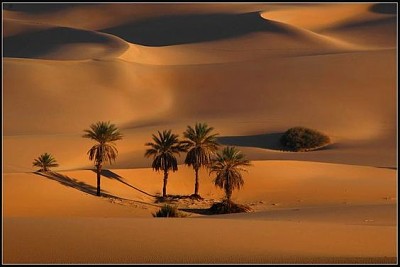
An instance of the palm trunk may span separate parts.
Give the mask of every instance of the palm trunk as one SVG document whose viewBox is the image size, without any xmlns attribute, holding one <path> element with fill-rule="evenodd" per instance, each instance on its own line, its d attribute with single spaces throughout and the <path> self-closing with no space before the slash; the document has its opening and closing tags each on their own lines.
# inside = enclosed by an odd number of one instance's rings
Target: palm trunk
<svg viewBox="0 0 400 267">
<path fill-rule="evenodd" d="M 167 194 L 166 190 L 167 188 L 168 172 L 168 170 L 164 170 L 164 174 L 163 187 L 163 198 L 165 198 Z"/>
<path fill-rule="evenodd" d="M 99 164 L 95 167 L 97 167 L 97 194 L 95 195 L 100 196 L 100 186 L 101 170 L 102 166 Z"/>
<path fill-rule="evenodd" d="M 231 202 L 232 191 L 231 188 L 227 187 L 225 191 L 226 191 L 226 195 L 228 203 L 230 204 Z"/>
<path fill-rule="evenodd" d="M 199 168 L 195 168 L 195 190 L 194 195 L 198 196 L 199 194 L 198 195 L 199 187 L 199 179 L 198 174 Z"/>
</svg>

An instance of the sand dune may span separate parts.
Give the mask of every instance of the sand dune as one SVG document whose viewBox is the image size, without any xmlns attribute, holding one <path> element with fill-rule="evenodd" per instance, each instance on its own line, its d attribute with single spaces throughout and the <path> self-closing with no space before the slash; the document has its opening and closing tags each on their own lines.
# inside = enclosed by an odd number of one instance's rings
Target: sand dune
<svg viewBox="0 0 400 267">
<path fill-rule="evenodd" d="M 394 170 L 327 164 L 274 161 L 268 162 L 254 162 L 246 181 L 245 187 L 234 195 L 235 200 L 249 204 L 256 212 L 248 214 L 205 216 L 192 213 L 187 219 L 151 219 L 151 213 L 157 209 L 150 194 L 158 194 L 161 188 L 161 175 L 154 173 L 149 169 L 127 170 L 113 170 L 106 172 L 102 183 L 104 191 L 131 200 L 122 200 L 96 197 L 79 190 L 79 186 L 89 188 L 94 186 L 95 174 L 91 171 L 61 172 L 60 179 L 76 181 L 72 186 L 35 174 L 6 174 L 4 178 L 5 219 L 4 224 L 5 262 L 61 262 L 68 263 L 91 262 L 139 263 L 178 262 L 255 262 L 323 262 L 327 263 L 344 262 L 395 262 L 396 209 L 395 190 L 396 179 Z M 182 166 L 180 171 L 170 175 L 169 194 L 191 192 L 193 171 Z M 208 199 L 222 197 L 202 171 L 201 193 Z M 180 201 L 179 206 L 186 212 L 198 206 L 194 203 Z M 155 243 L 150 240 L 155 240 L 160 249 L 154 250 Z M 137 190 L 120 182 L 125 181 Z M 24 251 L 22 256 L 15 251 Z M 30 225 L 28 234 L 26 224 Z M 161 249 L 165 245 L 169 250 Z M 220 249 L 228 246 L 229 250 Z M 52 256 L 48 256 L 49 249 Z"/>
<path fill-rule="evenodd" d="M 277 39 L 280 35 L 284 35 L 294 38 L 298 38 L 297 43 L 302 44 L 307 43 L 311 41 L 306 32 L 290 25 L 262 18 L 259 12 L 250 12 L 252 13 L 234 14 L 216 14 L 198 15 L 176 16 L 167 16 L 159 18 L 142 21 L 102 30 L 101 31 L 118 36 L 132 43 L 147 46 L 168 46 L 182 44 L 197 43 L 213 41 L 224 39 L 231 39 L 258 32 L 263 33 L 272 33 L 277 35 Z"/>
<path fill-rule="evenodd" d="M 52 59 L 55 60 L 82 60 L 86 59 L 114 57 L 121 54 L 128 48 L 127 44 L 118 38 L 108 35 L 95 32 L 80 30 L 64 27 L 54 27 L 48 25 L 40 26 L 32 24 L 27 27 L 31 31 L 25 30 L 21 32 L 20 28 L 24 28 L 27 23 L 23 23 L 13 20 L 5 20 L 6 33 L 11 31 L 4 40 L 4 57 L 25 58 Z"/>
<path fill-rule="evenodd" d="M 359 46 L 368 47 L 376 49 L 380 47 L 396 47 L 396 7 L 389 3 L 382 4 L 348 4 L 344 5 L 330 4 L 328 9 L 326 5 L 304 6 L 298 9 L 288 9 L 268 11 L 263 12 L 262 17 L 296 25 L 322 34 L 328 36 L 334 37 L 340 40 L 359 45 Z"/>
<path fill-rule="evenodd" d="M 263 263 L 286 263 L 290 262 L 305 263 L 315 262 L 326 263 L 396 263 L 396 227 L 359 226 L 311 223 L 305 224 L 294 222 L 269 222 L 241 220 L 225 220 L 173 219 L 160 221 L 153 219 L 103 219 L 83 218 L 71 220 L 65 219 L 27 218 L 29 219 L 7 218 L 5 222 L 5 263 L 105 263 Z M 24 251 L 19 255 L 16 251 Z"/>
<path fill-rule="evenodd" d="M 4 97 L 5 171 L 31 171 L 30 162 L 46 148 L 56 155 L 66 168 L 75 169 L 89 162 L 84 158 L 90 142 L 79 137 L 82 131 L 97 120 L 110 120 L 120 126 L 127 137 L 120 148 L 121 156 L 117 162 L 116 168 L 143 167 L 147 166 L 143 157 L 145 148 L 144 143 L 148 141 L 152 133 L 161 129 L 172 129 L 181 134 L 187 126 L 197 121 L 205 121 L 214 126 L 221 136 L 243 136 L 283 132 L 292 126 L 302 125 L 326 132 L 335 142 L 337 150 L 317 151 L 307 154 L 279 154 L 278 159 L 318 158 L 319 161 L 390 167 L 396 167 L 396 79 L 394 51 L 373 51 L 359 53 L 318 56 L 281 58 L 242 62 L 220 64 L 180 66 L 151 66 L 115 60 L 78 62 L 70 61 L 39 61 L 20 59 L 4 59 Z M 274 159 L 278 154 L 263 150 L 253 150 L 256 155 L 250 159 Z M 70 135 L 70 139 L 77 144 L 64 149 L 65 135 Z M 26 152 L 22 154 L 14 154 L 16 146 Z M 64 138 L 50 137 L 54 134 L 62 134 Z M 264 148 L 263 139 L 256 147 Z M 21 168 L 7 168 L 19 163 Z M 95 104 L 105 108 L 94 108 Z M 371 71 L 378 75 L 368 75 Z M 65 76 L 75 78 L 65 80 Z M 72 107 L 70 103 L 80 103 Z M 229 101 L 224 101 L 229 94 Z M 234 87 L 235 94 L 230 93 Z M 203 78 L 207 76 L 207 84 Z M 228 74 L 231 78 L 225 79 Z"/>
<path fill-rule="evenodd" d="M 362 20 L 360 21 L 343 23 L 330 28 L 324 29 L 321 33 L 338 38 L 341 38 L 350 42 L 355 43 L 362 45 L 377 47 L 396 47 L 396 38 L 395 38 L 397 29 L 395 27 L 397 19 L 396 16 L 391 15 L 382 18 L 370 20 Z"/>
<path fill-rule="evenodd" d="M 245 188 L 232 196 L 235 201 L 251 205 L 256 210 L 266 210 L 296 207 L 312 207 L 330 205 L 346 206 L 351 205 L 394 204 L 396 200 L 396 170 L 360 166 L 294 161 L 253 161 L 253 167 L 249 168 L 249 173 L 244 176 L 246 183 Z M 59 216 L 69 210 L 79 216 L 102 216 L 101 214 L 113 215 L 101 209 L 99 201 L 93 195 L 96 184 L 95 173 L 89 169 L 85 171 L 60 171 L 61 176 L 51 177 L 35 174 L 23 174 L 17 173 L 5 174 L 4 182 L 6 206 L 5 211 L 6 216 L 20 216 L 27 215 L 34 216 L 55 215 Z M 151 196 L 160 195 L 162 184 L 162 174 L 154 172 L 149 168 L 140 169 L 115 169 L 105 172 L 102 181 L 102 188 L 105 193 L 127 200 L 147 202 L 147 217 L 151 216 L 155 199 Z M 190 195 L 193 190 L 194 173 L 192 169 L 182 165 L 177 173 L 171 173 L 168 185 L 168 193 L 174 195 Z M 200 192 L 205 198 L 217 200 L 223 198 L 223 191 L 216 189 L 206 171 L 202 170 L 200 174 L 202 178 Z M 98 204 L 89 214 L 85 214 L 84 203 L 88 205 Z M 54 193 L 44 195 L 40 192 L 53 191 Z M 51 203 L 50 199 L 58 200 L 60 204 Z M 123 216 L 131 217 L 133 213 L 126 212 Z M 40 209 L 32 209 L 32 206 L 41 207 Z M 75 207 L 79 202 L 82 208 Z M 71 195 L 67 197 L 70 191 Z"/>
<path fill-rule="evenodd" d="M 380 3 L 327 4 L 323 3 L 154 4 L 4 4 L 3 23 L 4 56 L 3 61 L 3 205 L 4 263 L 397 263 L 397 88 L 396 5 Z M 250 206 L 254 212 L 244 214 L 207 216 L 204 210 L 224 196 L 222 190 L 216 189 L 206 171 L 201 169 L 200 192 L 205 199 L 202 203 L 186 198 L 174 202 L 187 217 L 178 219 L 154 219 L 151 214 L 162 204 L 155 201 L 162 188 L 162 174 L 152 171 L 150 159 L 144 158 L 145 144 L 157 130 L 170 129 L 179 134 L 196 122 L 205 122 L 214 127 L 222 144 L 238 146 L 254 164 L 245 175 L 245 188 L 233 193 L 233 200 Z M 124 137 L 116 143 L 119 152 L 116 164 L 104 166 L 102 181 L 103 198 L 95 197 L 96 177 L 86 152 L 95 143 L 81 137 L 83 130 L 96 121 L 110 121 L 118 126 Z M 333 143 L 321 150 L 298 153 L 283 151 L 278 139 L 284 131 L 295 126 L 310 127 L 328 134 Z M 189 195 L 193 193 L 194 174 L 192 169 L 183 165 L 183 155 L 179 159 L 179 171 L 169 175 L 168 194 Z M 33 174 L 32 160 L 44 152 L 52 153 L 60 164 L 51 174 Z"/>
<path fill-rule="evenodd" d="M 107 28 L 120 26 L 127 23 L 136 22 L 164 16 L 167 14 L 172 15 L 216 14 L 221 13 L 233 14 L 260 11 L 266 9 L 275 9 L 280 7 L 275 5 L 238 3 L 233 5 L 228 3 L 204 4 L 193 3 L 179 4 L 173 3 L 166 5 L 162 3 L 140 3 L 100 4 L 66 4 L 20 4 L 11 6 L 5 5 L 5 15 L 10 18 L 48 23 L 61 26 L 91 30 L 98 30 Z M 91 18 L 89 21 L 87 17 Z"/>
</svg>

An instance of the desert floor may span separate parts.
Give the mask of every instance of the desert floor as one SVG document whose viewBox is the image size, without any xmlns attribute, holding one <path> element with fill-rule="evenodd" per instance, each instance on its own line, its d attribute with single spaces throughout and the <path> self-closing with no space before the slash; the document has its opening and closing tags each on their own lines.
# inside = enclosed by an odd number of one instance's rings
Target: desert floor
<svg viewBox="0 0 400 267">
<path fill-rule="evenodd" d="M 226 4 L 16 4 L 3 6 L 3 208 L 3 263 L 397 263 L 397 82 L 396 5 L 374 4 Z M 161 205 L 155 201 L 162 188 L 162 174 L 151 170 L 151 159 L 144 158 L 145 144 L 157 130 L 171 129 L 181 136 L 186 127 L 203 121 L 214 127 L 222 144 L 238 146 L 253 163 L 244 176 L 244 189 L 234 192 L 233 201 L 251 206 L 253 212 L 227 215 L 205 215 L 204 210 L 223 197 L 223 192 L 214 186 L 206 170 L 200 171 L 200 192 L 205 201 L 181 199 L 174 203 L 185 214 L 185 218 L 152 218 Z M 102 178 L 103 197 L 95 197 L 96 175 L 86 153 L 94 142 L 81 137 L 84 129 L 96 121 L 110 121 L 118 126 L 125 138 L 117 143 L 119 154 L 115 164 L 106 166 Z M 324 149 L 307 152 L 287 152 L 280 149 L 278 140 L 284 131 L 296 125 L 320 130 L 331 137 L 333 143 Z M 178 171 L 169 175 L 168 195 L 189 195 L 193 193 L 194 171 L 185 165 L 181 156 Z M 61 165 L 48 174 L 33 173 L 32 160 L 44 152 L 53 154 Z"/>
</svg>

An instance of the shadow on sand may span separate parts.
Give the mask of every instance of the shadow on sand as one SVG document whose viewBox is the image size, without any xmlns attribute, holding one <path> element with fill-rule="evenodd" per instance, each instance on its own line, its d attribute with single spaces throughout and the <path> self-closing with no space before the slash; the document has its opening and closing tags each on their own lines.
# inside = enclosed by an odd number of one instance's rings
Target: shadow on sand
<svg viewBox="0 0 400 267">
<path fill-rule="evenodd" d="M 55 172 L 34 172 L 34 174 L 42 176 L 51 180 L 52 180 L 56 181 L 65 186 L 74 188 L 85 193 L 92 194 L 90 195 L 96 196 L 97 190 L 97 188 L 91 185 L 85 183 L 74 178 L 71 178 L 65 175 Z M 101 192 L 101 196 L 114 198 L 121 199 L 123 199 L 116 196 L 107 193 L 102 190 Z"/>
<path fill-rule="evenodd" d="M 218 137 L 217 139 L 221 144 L 226 145 L 253 147 L 266 149 L 279 150 L 286 150 L 280 143 L 280 139 L 283 133 L 268 133 L 270 134 L 265 134 L 246 136 L 226 136 Z"/>
<path fill-rule="evenodd" d="M 163 46 L 210 41 L 236 37 L 255 32 L 264 32 L 285 33 L 290 31 L 280 23 L 266 20 L 262 18 L 258 12 L 252 12 L 241 14 L 196 14 L 176 16 L 166 16 L 144 20 L 143 21 L 120 25 L 115 27 L 103 29 L 100 31 L 115 35 L 133 43 L 148 46 Z"/>
<path fill-rule="evenodd" d="M 397 14 L 397 7 L 396 3 L 379 3 L 372 5 L 370 8 L 370 10 L 377 13 L 386 14 Z"/>
<path fill-rule="evenodd" d="M 217 137 L 218 142 L 223 145 L 251 147 L 274 150 L 284 152 L 290 152 L 299 153 L 290 150 L 282 145 L 281 146 L 280 140 L 281 136 L 285 133 L 281 132 L 273 133 L 256 135 L 246 136 L 225 136 Z M 315 148 L 308 151 L 315 151 L 326 150 L 334 148 L 338 145 L 335 144 L 330 144 Z"/>
<path fill-rule="evenodd" d="M 90 6 L 87 4 L 72 4 L 60 3 L 54 4 L 34 3 L 8 3 L 3 5 L 3 10 L 22 12 L 30 14 L 35 14 L 48 13 L 66 10 L 70 8 L 75 7 Z"/>
<path fill-rule="evenodd" d="M 7 57 L 30 58 L 39 58 L 45 55 L 50 51 L 56 50 L 61 46 L 79 43 L 94 43 L 111 48 L 116 47 L 117 43 L 108 37 L 88 31 L 63 27 L 55 27 L 57 28 L 44 29 L 36 31 L 23 33 L 18 35 L 10 36 L 4 38 L 4 56 Z M 121 41 L 121 48 L 123 44 Z"/>
<path fill-rule="evenodd" d="M 157 196 L 148 193 L 134 186 L 133 186 L 125 181 L 125 178 L 109 170 L 102 170 L 101 173 L 101 175 L 105 177 L 110 179 L 114 179 L 126 185 L 131 188 L 140 192 L 148 196 L 155 197 Z M 92 170 L 95 174 L 96 172 L 97 171 L 92 169 Z"/>
<path fill-rule="evenodd" d="M 203 209 L 187 208 L 179 208 L 178 210 L 201 215 L 216 215 L 211 212 L 209 208 Z"/>
<path fill-rule="evenodd" d="M 91 195 L 96 196 L 97 191 L 96 187 L 85 183 L 74 178 L 69 177 L 56 172 L 34 172 L 34 174 L 44 177 L 51 180 L 56 181 L 65 186 L 73 188 L 85 193 L 87 193 Z M 160 207 L 157 205 L 146 202 L 135 200 L 128 199 L 119 197 L 108 193 L 101 189 L 101 197 L 105 197 L 110 199 L 119 200 L 126 204 L 130 204 L 134 203 L 147 205 L 149 206 Z M 105 171 L 111 178 L 117 177 L 116 180 L 123 178 L 114 173 Z M 148 194 L 134 187 L 133 188 L 143 193 Z M 120 182 L 127 184 L 129 187 L 130 185 L 122 181 Z"/>
</svg>

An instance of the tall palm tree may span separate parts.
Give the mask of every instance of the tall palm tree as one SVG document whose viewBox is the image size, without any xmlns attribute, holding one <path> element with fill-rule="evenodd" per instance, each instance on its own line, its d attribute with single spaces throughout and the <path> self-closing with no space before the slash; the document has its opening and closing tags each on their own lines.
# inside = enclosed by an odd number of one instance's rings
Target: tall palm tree
<svg viewBox="0 0 400 267">
<path fill-rule="evenodd" d="M 217 142 L 216 136 L 219 134 L 210 134 L 215 129 L 212 127 L 208 127 L 207 123 L 196 123 L 194 128 L 188 125 L 186 130 L 183 134 L 186 139 L 183 141 L 187 148 L 188 152 L 184 162 L 189 166 L 192 166 L 195 172 L 195 181 L 194 196 L 200 198 L 199 191 L 199 177 L 198 173 L 200 168 L 207 166 L 211 163 L 211 159 L 218 149 L 219 144 Z"/>
<path fill-rule="evenodd" d="M 99 121 L 99 122 L 90 125 L 90 129 L 84 129 L 85 134 L 81 137 L 92 139 L 98 143 L 91 147 L 87 153 L 89 156 L 89 160 L 93 160 L 95 164 L 97 175 L 97 196 L 100 196 L 100 183 L 101 173 L 102 167 L 104 162 L 108 162 L 111 164 L 116 159 L 118 152 L 115 146 L 114 141 L 121 140 L 123 136 L 119 131 L 117 127 L 109 122 L 103 122 Z"/>
<path fill-rule="evenodd" d="M 50 171 L 49 167 L 58 167 L 59 165 L 55 159 L 52 155 L 46 152 L 38 157 L 37 159 L 34 159 L 33 164 L 33 166 L 40 167 L 39 172 L 46 172 Z"/>
<path fill-rule="evenodd" d="M 240 189 L 244 185 L 244 181 L 241 172 L 244 171 L 248 171 L 244 167 L 251 165 L 249 160 L 246 159 L 244 155 L 238 150 L 234 147 L 230 147 L 228 146 L 222 151 L 222 155 L 218 153 L 216 158 L 212 160 L 210 169 L 210 173 L 215 173 L 216 177 L 214 182 L 217 187 L 224 189 L 227 201 L 231 204 L 231 196 L 234 189 Z"/>
<path fill-rule="evenodd" d="M 174 172 L 178 170 L 177 160 L 175 156 L 180 154 L 180 152 L 186 152 L 186 149 L 184 145 L 178 138 L 179 136 L 171 133 L 171 130 L 164 130 L 161 134 L 160 130 L 157 137 L 154 133 L 152 136 L 153 142 L 146 143 L 145 145 L 151 147 L 145 151 L 145 157 L 153 157 L 152 168 L 156 171 L 164 170 L 163 191 L 163 198 L 165 198 L 167 194 L 166 190 L 167 186 L 168 176 L 170 169 Z"/>
</svg>

